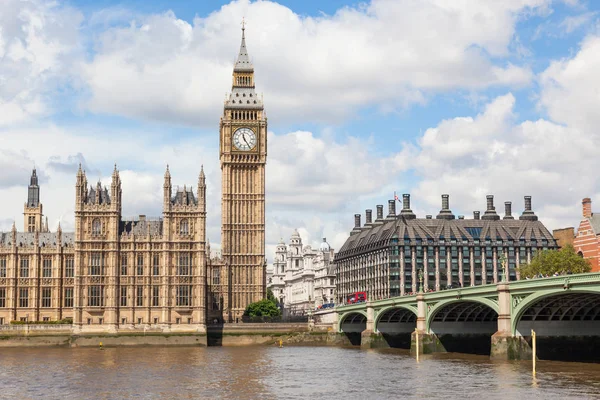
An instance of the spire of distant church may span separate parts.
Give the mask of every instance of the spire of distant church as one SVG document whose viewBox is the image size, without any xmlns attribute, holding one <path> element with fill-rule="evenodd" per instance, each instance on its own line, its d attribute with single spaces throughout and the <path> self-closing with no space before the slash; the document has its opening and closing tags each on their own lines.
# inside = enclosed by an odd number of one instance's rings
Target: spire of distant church
<svg viewBox="0 0 600 400">
<path fill-rule="evenodd" d="M 245 39 L 245 22 L 243 18 L 242 23 L 242 38 L 240 48 L 236 62 L 234 68 L 235 71 L 253 71 L 253 66 L 249 58 L 246 46 Z"/>
</svg>

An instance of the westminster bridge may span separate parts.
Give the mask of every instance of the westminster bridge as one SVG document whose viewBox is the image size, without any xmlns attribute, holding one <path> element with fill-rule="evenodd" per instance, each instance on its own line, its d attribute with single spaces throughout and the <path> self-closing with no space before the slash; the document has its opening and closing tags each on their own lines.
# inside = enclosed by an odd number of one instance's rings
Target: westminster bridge
<svg viewBox="0 0 600 400">
<path fill-rule="evenodd" d="M 421 354 L 450 351 L 481 354 L 488 354 L 495 359 L 526 359 L 531 357 L 531 329 L 535 330 L 538 341 L 538 357 L 555 358 L 557 352 L 562 352 L 567 359 L 600 362 L 600 272 L 586 274 L 566 275 L 460 288 L 385 299 L 336 307 L 337 321 L 335 325 L 339 333 L 345 334 L 351 343 L 363 347 L 403 347 L 415 352 L 417 343 Z"/>
</svg>

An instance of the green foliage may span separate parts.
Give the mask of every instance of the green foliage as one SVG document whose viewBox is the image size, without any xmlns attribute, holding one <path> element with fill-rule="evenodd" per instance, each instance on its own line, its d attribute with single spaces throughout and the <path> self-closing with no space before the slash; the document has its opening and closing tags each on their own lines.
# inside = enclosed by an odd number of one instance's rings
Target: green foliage
<svg viewBox="0 0 600 400">
<path fill-rule="evenodd" d="M 267 300 L 269 300 L 276 304 L 278 303 L 278 302 L 273 293 L 271 289 L 268 289 L 267 292 Z"/>
<path fill-rule="evenodd" d="M 555 274 L 573 274 L 591 272 L 591 267 L 590 262 L 578 255 L 572 245 L 568 244 L 559 250 L 548 250 L 538 251 L 532 259 L 530 264 L 523 264 L 518 268 L 521 275 L 521 279 L 532 278 L 540 275 L 545 276 L 551 276 Z"/>
<path fill-rule="evenodd" d="M 248 305 L 244 313 L 244 316 L 255 317 L 277 317 L 281 315 L 281 310 L 277 307 L 276 303 L 268 299 L 264 299 L 257 302 L 252 303 Z"/>
</svg>

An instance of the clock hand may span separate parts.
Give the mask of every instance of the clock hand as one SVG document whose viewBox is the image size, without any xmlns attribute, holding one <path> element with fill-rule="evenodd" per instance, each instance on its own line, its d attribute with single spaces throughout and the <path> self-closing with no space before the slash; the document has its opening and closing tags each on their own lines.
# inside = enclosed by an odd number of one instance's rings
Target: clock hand
<svg viewBox="0 0 600 400">
<path fill-rule="evenodd" d="M 245 133 L 243 136 L 242 134 L 242 137 L 244 141 L 248 147 L 249 150 L 251 147 L 245 137 Z"/>
</svg>

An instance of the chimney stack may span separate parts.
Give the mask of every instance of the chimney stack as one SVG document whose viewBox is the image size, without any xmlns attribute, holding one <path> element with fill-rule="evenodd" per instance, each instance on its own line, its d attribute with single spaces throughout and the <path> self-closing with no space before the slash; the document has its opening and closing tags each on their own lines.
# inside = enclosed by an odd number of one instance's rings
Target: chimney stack
<svg viewBox="0 0 600 400">
<path fill-rule="evenodd" d="M 376 206 L 377 210 L 377 220 L 382 220 L 383 218 L 383 205 L 378 205 Z"/>
<path fill-rule="evenodd" d="M 486 220 L 499 220 L 500 218 L 498 214 L 496 213 L 493 200 L 494 200 L 494 196 L 492 195 L 487 195 L 487 208 L 484 214 L 481 219 Z"/>
<path fill-rule="evenodd" d="M 586 218 L 591 218 L 593 214 L 592 211 L 591 204 L 592 202 L 590 198 L 584 198 L 582 201 L 582 205 L 583 217 Z"/>
<path fill-rule="evenodd" d="M 480 220 L 480 211 L 475 211 L 473 212 L 474 220 Z"/>
<path fill-rule="evenodd" d="M 410 194 L 403 194 L 403 207 L 400 214 L 406 219 L 414 219 L 417 217 L 416 216 L 412 211 L 410 207 Z"/>
<path fill-rule="evenodd" d="M 432 215 L 426 215 L 426 219 L 432 219 Z"/>
<path fill-rule="evenodd" d="M 511 204 L 513 204 L 509 201 L 506 201 L 505 204 L 505 215 L 503 219 L 514 219 L 514 217 L 512 215 L 512 209 Z"/>
<path fill-rule="evenodd" d="M 447 194 L 443 194 L 442 197 L 442 208 L 439 213 L 436 217 L 436 219 L 446 219 L 448 220 L 455 219 L 455 216 L 454 216 L 449 208 L 449 195 Z"/>
<path fill-rule="evenodd" d="M 367 209 L 366 211 L 366 215 L 365 226 L 370 226 L 368 225 L 372 224 L 372 211 L 371 209 Z"/>
<path fill-rule="evenodd" d="M 354 220 L 355 224 L 354 227 L 350 233 L 350 237 L 351 236 L 355 234 L 360 233 L 361 229 L 361 214 L 355 214 L 354 216 Z"/>
<path fill-rule="evenodd" d="M 388 203 L 388 215 L 386 218 L 387 220 L 394 219 L 396 215 L 395 205 L 395 201 L 397 200 L 389 200 Z"/>
<path fill-rule="evenodd" d="M 458 218 L 460 220 L 464 220 L 464 215 L 459 215 Z"/>
<path fill-rule="evenodd" d="M 532 210 L 531 200 L 531 196 L 524 196 L 525 208 L 525 209 L 522 214 L 519 218 L 519 220 L 523 220 L 536 221 L 538 220 L 538 218 Z"/>
<path fill-rule="evenodd" d="M 377 205 L 376 208 L 376 214 L 377 218 L 376 219 L 372 224 L 374 226 L 382 225 L 384 223 L 383 220 L 383 205 Z"/>
</svg>

